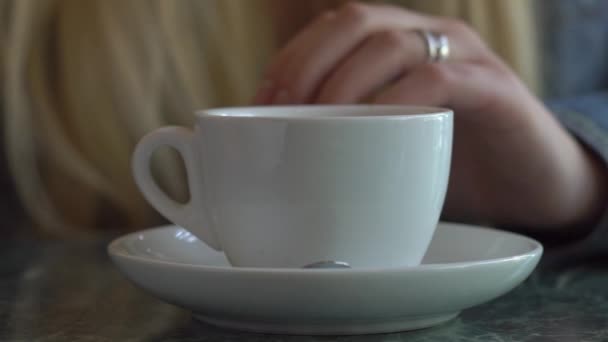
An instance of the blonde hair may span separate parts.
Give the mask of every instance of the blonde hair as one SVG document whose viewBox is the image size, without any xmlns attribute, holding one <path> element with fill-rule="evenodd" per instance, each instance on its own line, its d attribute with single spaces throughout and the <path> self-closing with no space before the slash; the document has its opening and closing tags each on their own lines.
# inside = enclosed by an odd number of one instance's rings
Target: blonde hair
<svg viewBox="0 0 608 342">
<path fill-rule="evenodd" d="M 304 6 L 277 0 L 184 0 L 180 1 L 118 0 L 5 0 L 0 3 L 0 17 L 3 21 L 0 56 L 6 155 L 19 197 L 29 215 L 47 232 L 62 234 L 95 226 L 141 227 L 156 222 L 158 218 L 142 198 L 131 179 L 130 158 L 133 147 L 143 134 L 160 126 L 170 124 L 191 125 L 193 110 L 207 107 L 246 104 L 252 95 L 265 63 L 285 38 L 280 32 L 293 32 L 317 11 L 345 2 L 336 0 L 307 2 L 308 11 L 294 14 L 302 19 L 280 24 L 280 17 L 268 17 L 277 7 Z M 521 55 L 522 45 L 515 38 L 525 36 L 505 28 L 516 30 L 523 25 L 510 25 L 508 21 L 523 21 L 527 1 L 491 1 L 460 0 L 456 1 L 394 1 L 433 13 L 460 16 L 471 21 L 503 56 L 533 85 L 532 57 Z M 186 191 L 176 155 L 164 154 L 154 166 L 159 182 L 178 196 Z M 492 26 L 485 15 L 501 17 L 500 27 Z M 524 41 L 526 50 L 534 45 L 532 41 Z"/>
</svg>

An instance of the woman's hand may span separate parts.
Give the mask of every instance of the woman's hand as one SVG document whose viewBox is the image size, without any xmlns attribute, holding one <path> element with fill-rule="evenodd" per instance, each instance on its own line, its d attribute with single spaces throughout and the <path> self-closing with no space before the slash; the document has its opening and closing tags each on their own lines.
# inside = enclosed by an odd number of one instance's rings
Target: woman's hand
<svg viewBox="0 0 608 342">
<path fill-rule="evenodd" d="M 455 134 L 451 177 L 444 213 L 445 218 L 542 229 L 569 227 L 596 219 L 606 202 L 606 169 L 569 134 L 559 124 L 539 100 L 532 95 L 508 67 L 486 46 L 475 32 L 466 25 L 454 19 L 428 16 L 391 6 L 350 3 L 337 10 L 323 13 L 291 40 L 272 62 L 255 99 L 255 104 L 308 104 L 312 103 L 339 104 L 366 102 L 389 104 L 408 104 L 449 107 L 455 111 Z M 444 34 L 449 38 L 450 52 L 447 62 L 427 63 L 427 45 L 417 30 L 425 30 Z"/>
</svg>

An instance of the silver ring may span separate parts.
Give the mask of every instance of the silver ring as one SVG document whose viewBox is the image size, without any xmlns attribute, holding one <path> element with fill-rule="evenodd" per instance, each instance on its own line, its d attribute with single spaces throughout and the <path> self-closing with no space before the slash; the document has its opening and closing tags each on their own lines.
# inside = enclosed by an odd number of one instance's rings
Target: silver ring
<svg viewBox="0 0 608 342">
<path fill-rule="evenodd" d="M 427 47 L 427 62 L 432 63 L 442 62 L 448 59 L 450 54 L 450 50 L 449 41 L 447 36 L 443 34 L 426 30 L 417 30 L 425 42 Z"/>
</svg>

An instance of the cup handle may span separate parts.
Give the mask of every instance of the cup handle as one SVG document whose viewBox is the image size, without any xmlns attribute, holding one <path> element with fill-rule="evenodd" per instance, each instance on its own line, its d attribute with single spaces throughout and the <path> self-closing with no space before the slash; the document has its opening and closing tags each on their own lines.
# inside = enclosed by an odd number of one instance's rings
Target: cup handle
<svg viewBox="0 0 608 342">
<path fill-rule="evenodd" d="M 221 247 L 215 233 L 202 209 L 204 209 L 203 201 L 201 197 L 202 185 L 199 159 L 195 147 L 193 130 L 182 127 L 170 126 L 158 129 L 144 136 L 137 145 L 134 151 L 132 161 L 133 174 L 137 185 L 144 196 L 154 208 L 169 220 L 176 224 L 193 232 L 208 245 L 219 251 Z M 180 203 L 170 198 L 158 185 L 152 177 L 150 166 L 150 161 L 153 154 L 161 146 L 170 146 L 180 153 L 185 164 L 190 195 L 190 200 L 186 203 Z"/>
</svg>

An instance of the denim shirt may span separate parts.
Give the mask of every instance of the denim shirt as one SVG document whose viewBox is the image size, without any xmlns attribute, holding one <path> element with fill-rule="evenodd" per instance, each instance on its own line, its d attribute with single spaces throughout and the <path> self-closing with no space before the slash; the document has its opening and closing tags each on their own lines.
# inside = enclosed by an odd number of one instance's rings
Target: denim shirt
<svg viewBox="0 0 608 342">
<path fill-rule="evenodd" d="M 536 8 L 538 29 L 541 37 L 542 65 L 542 74 L 546 85 L 545 94 L 551 98 L 561 98 L 587 94 L 601 90 L 606 90 L 608 83 L 608 2 L 603 0 L 536 0 Z"/>
<path fill-rule="evenodd" d="M 535 4 L 540 34 L 542 74 L 547 105 L 564 126 L 568 130 L 604 160 L 608 171 L 608 0 L 537 0 Z M 562 255 L 568 258 L 577 257 L 589 257 L 608 253 L 608 202 L 604 215 L 591 234 L 567 247 Z"/>
</svg>

